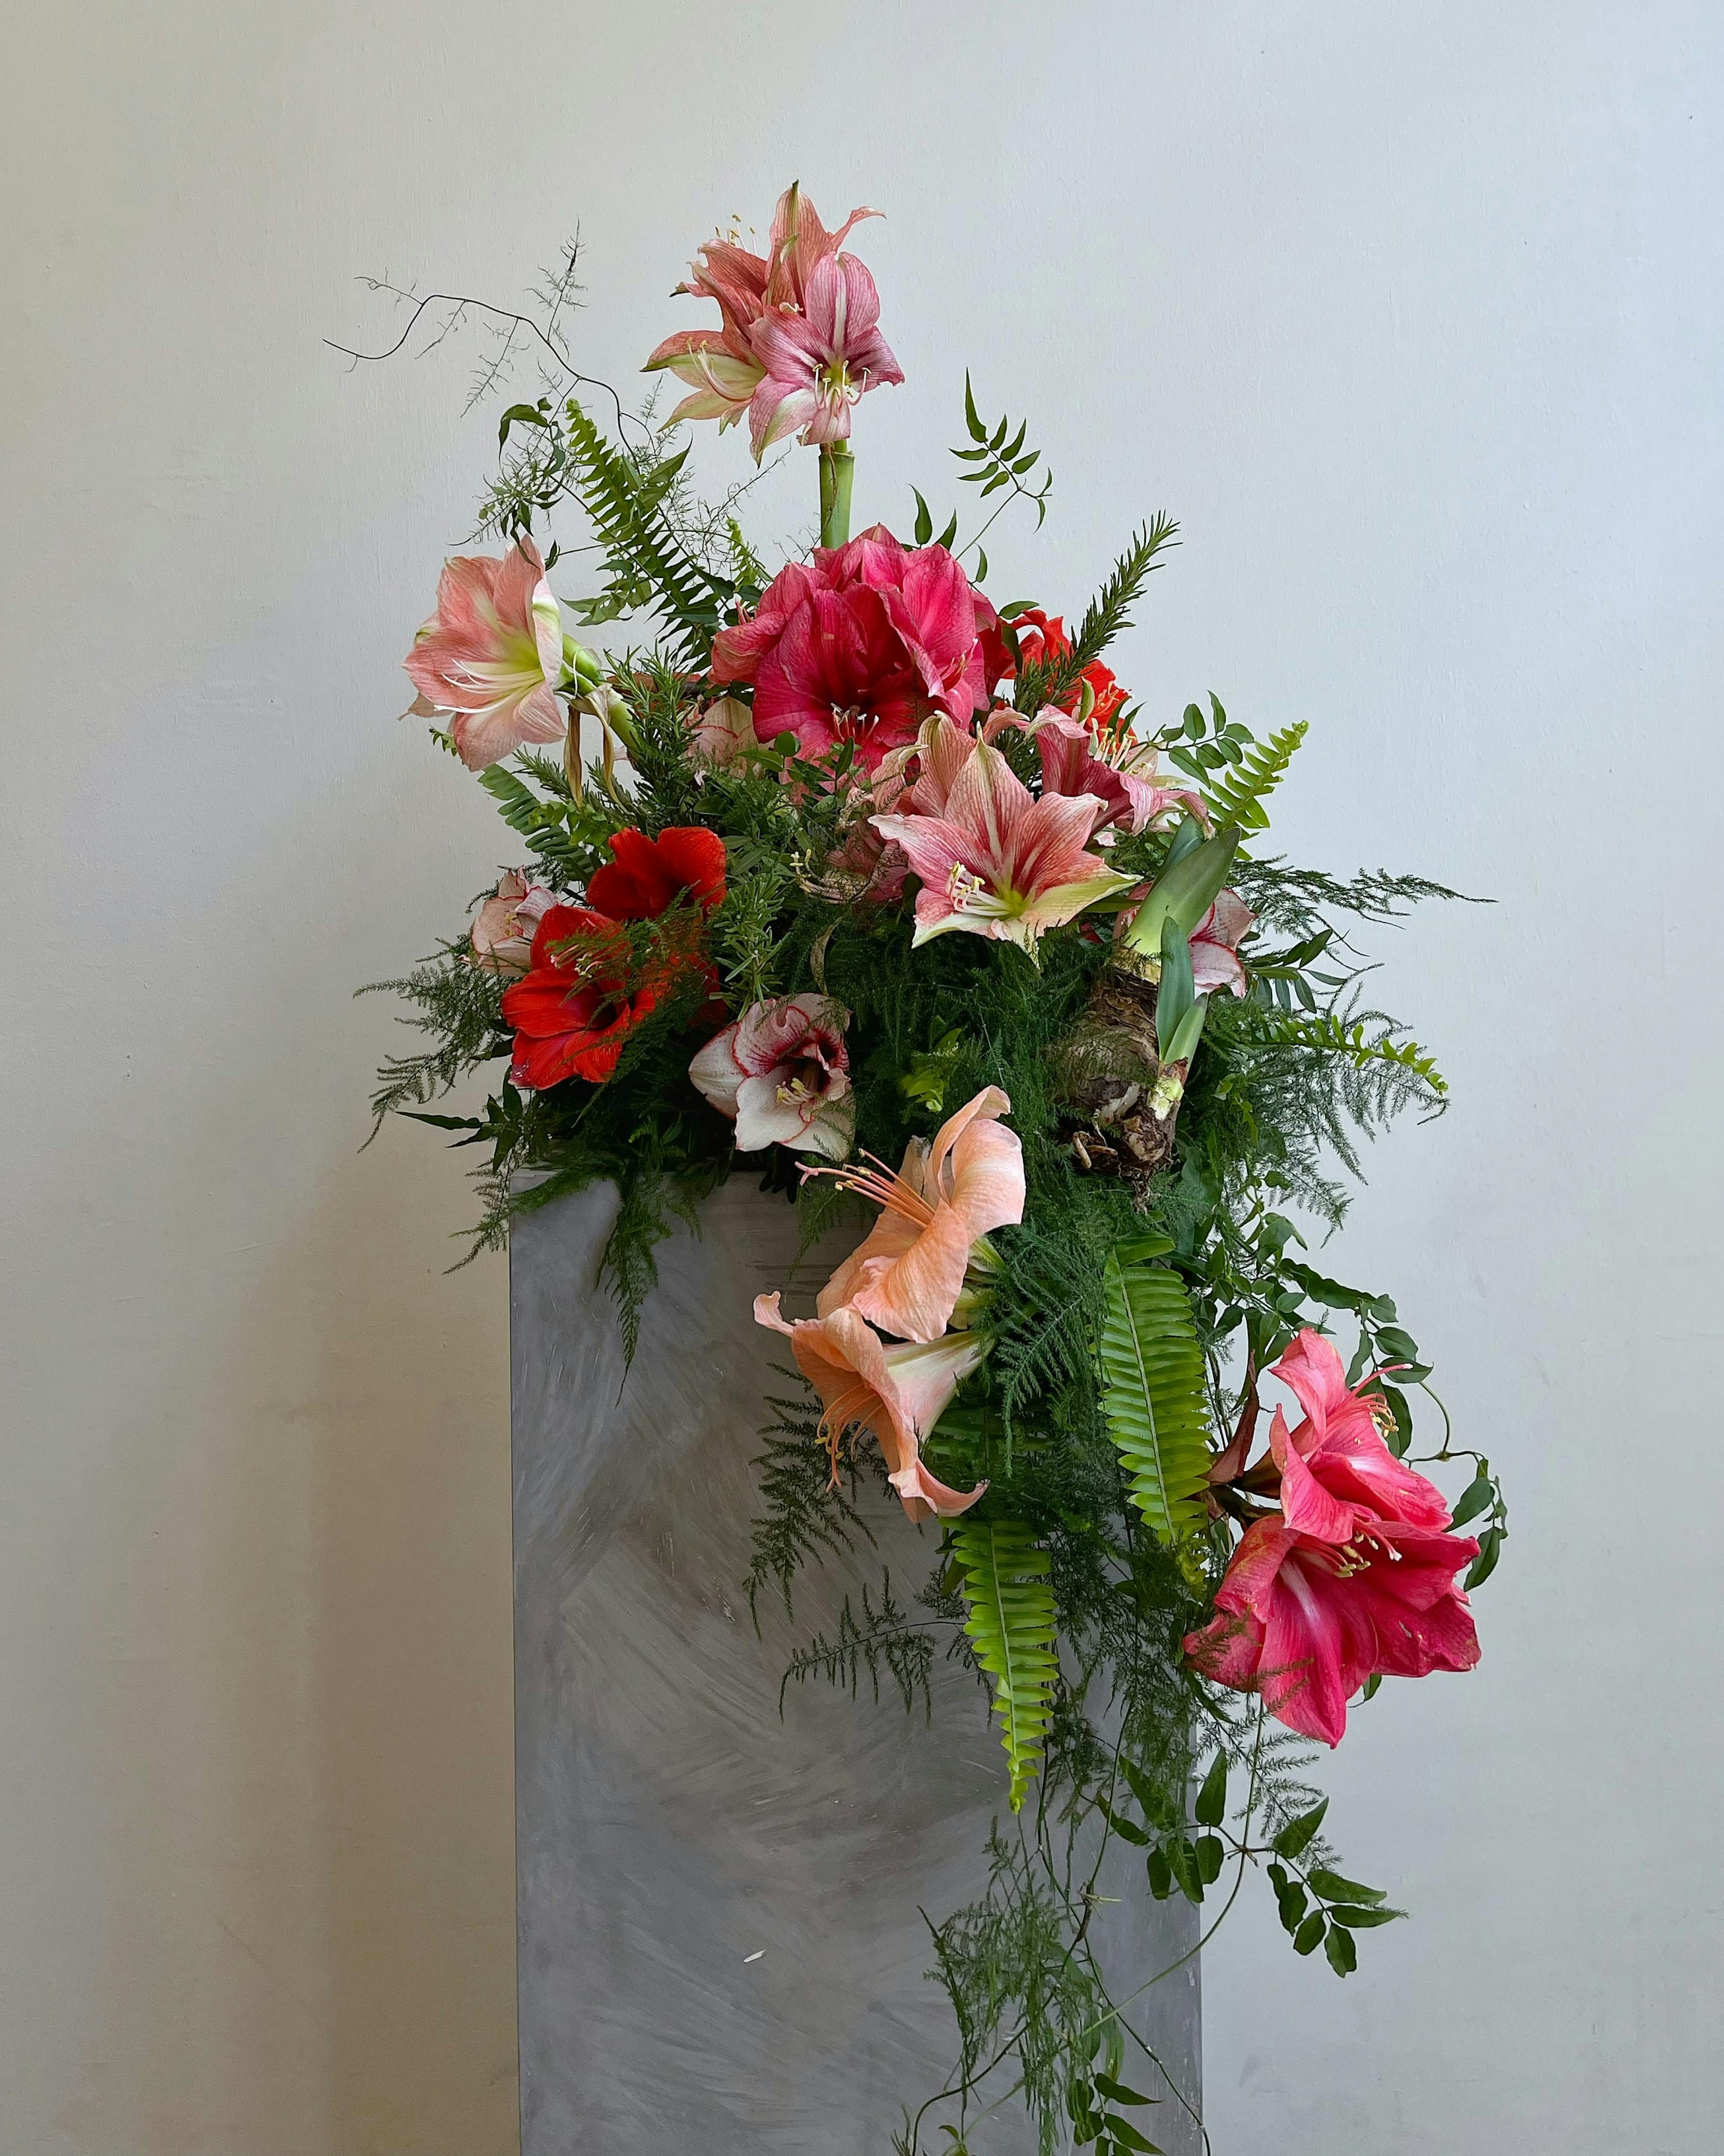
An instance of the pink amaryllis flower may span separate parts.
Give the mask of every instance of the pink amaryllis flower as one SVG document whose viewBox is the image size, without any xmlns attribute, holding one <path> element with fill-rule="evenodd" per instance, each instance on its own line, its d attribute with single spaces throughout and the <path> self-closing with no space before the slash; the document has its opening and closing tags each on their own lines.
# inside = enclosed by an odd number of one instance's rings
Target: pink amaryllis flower
<svg viewBox="0 0 1724 2156">
<path fill-rule="evenodd" d="M 1296 1393 L 1306 1418 L 1290 1431 L 1279 1406 L 1274 1413 L 1270 1451 L 1280 1474 L 1280 1510 L 1289 1528 L 1341 1545 L 1348 1543 L 1360 1527 L 1381 1520 L 1431 1532 L 1447 1528 L 1451 1515 L 1437 1486 L 1390 1452 L 1382 1431 L 1390 1414 L 1371 1377 L 1349 1388 L 1339 1354 L 1331 1342 L 1311 1328 L 1304 1328 L 1271 1370 Z"/>
<path fill-rule="evenodd" d="M 840 254 L 820 260 L 808 280 L 800 312 L 782 308 L 764 314 L 750 331 L 754 354 L 766 372 L 749 402 L 751 444 L 757 463 L 772 444 L 793 434 L 811 445 L 849 439 L 853 407 L 864 393 L 882 382 L 901 384 L 905 375 L 879 330 L 879 292 L 867 268 L 854 256 Z"/>
<path fill-rule="evenodd" d="M 1289 1727 L 1333 1747 L 1345 1733 L 1347 1701 L 1373 1674 L 1421 1676 L 1437 1670 L 1463 1671 L 1476 1665 L 1480 1648 L 1466 1599 L 1455 1576 L 1479 1551 L 1474 1539 L 1379 1519 L 1359 1527 L 1345 1545 L 1298 1532 L 1277 1512 L 1253 1522 L 1239 1544 L 1216 1598 L 1217 1616 L 1183 1642 L 1191 1665 L 1218 1684 L 1260 1693 L 1269 1711 Z"/>
<path fill-rule="evenodd" d="M 1208 814 L 1199 793 L 1188 788 L 1162 783 L 1156 747 L 1139 742 L 1129 729 L 1101 722 L 1093 715 L 1086 723 L 1058 711 L 1048 711 L 1030 726 L 1041 758 L 1043 793 L 1070 796 L 1092 795 L 1105 805 L 1096 832 L 1117 825 L 1134 835 L 1160 824 L 1171 814 L 1190 814 L 1207 826 Z"/>
<path fill-rule="evenodd" d="M 733 239 L 715 239 L 704 246 L 679 291 L 713 300 L 721 310 L 720 327 L 674 333 L 654 350 L 644 371 L 669 370 L 691 388 L 670 416 L 675 419 L 716 418 L 721 429 L 748 413 L 757 458 L 767 443 L 805 425 L 803 418 L 779 418 L 788 398 L 796 393 L 798 382 L 775 382 L 762 345 L 767 328 L 806 321 L 826 353 L 819 365 L 827 377 L 841 369 L 844 379 L 816 381 L 815 398 L 844 401 L 844 435 L 849 432 L 848 403 L 880 380 L 902 382 L 902 374 L 875 328 L 870 336 L 851 299 L 852 270 L 867 273 L 839 250 L 855 223 L 879 212 L 858 208 L 836 231 L 828 232 L 813 206 L 793 184 L 777 204 L 767 255 L 758 255 Z M 834 295 L 818 280 L 824 264 L 839 264 Z M 811 441 L 841 438 L 811 431 L 804 438 Z"/>
<path fill-rule="evenodd" d="M 1239 997 L 1248 993 L 1244 968 L 1237 956 L 1237 947 L 1255 922 L 1256 916 L 1234 891 L 1224 890 L 1219 893 L 1189 939 L 1194 987 L 1199 995 L 1223 989 Z"/>
<path fill-rule="evenodd" d="M 736 1123 L 736 1146 L 741 1152 L 757 1152 L 772 1143 L 841 1161 L 854 1137 L 854 1112 L 844 1034 L 850 1013 L 829 998 L 806 993 L 779 1003 L 757 1003 L 699 1051 L 690 1065 L 690 1080 L 708 1101 Z"/>
<path fill-rule="evenodd" d="M 986 1238 L 993 1229 L 1022 1221 L 1026 1188 L 1020 1140 L 998 1120 L 1010 1111 L 1010 1100 L 998 1087 L 987 1086 L 942 1125 L 931 1146 L 913 1139 L 895 1175 L 877 1161 L 865 1168 L 803 1173 L 833 1173 L 844 1185 L 880 1206 L 880 1216 L 864 1243 L 840 1265 L 816 1302 L 822 1317 L 851 1306 L 883 1330 L 921 1343 L 937 1340 L 952 1322 L 971 1271 L 991 1270 L 998 1260 Z"/>
<path fill-rule="evenodd" d="M 471 944 L 477 963 L 489 971 L 520 977 L 528 970 L 533 935 L 546 911 L 561 902 L 554 891 L 531 884 L 525 870 L 507 871 L 500 877 L 495 895 L 482 903 L 471 932 Z"/>
<path fill-rule="evenodd" d="M 437 611 L 422 627 L 404 665 L 428 705 L 453 716 L 449 732 L 460 757 L 470 769 L 482 769 L 528 742 L 546 742 L 564 737 L 567 720 L 557 688 L 564 678 L 564 646 L 558 603 L 550 589 L 538 547 L 526 535 L 500 560 L 485 557 L 456 557 L 447 562 L 439 583 Z"/>
<path fill-rule="evenodd" d="M 720 768 L 732 763 L 756 739 L 750 707 L 736 696 L 721 696 L 691 716 L 687 723 L 688 752 L 695 762 Z"/>
<path fill-rule="evenodd" d="M 1131 886 L 1131 880 L 1085 850 L 1103 806 L 1092 797 L 1032 796 L 998 750 L 980 741 L 952 782 L 941 814 L 875 816 L 875 829 L 900 845 L 923 886 L 916 898 L 915 946 L 957 929 L 1016 943 L 1033 957 L 1041 933 L 1070 921 L 1095 902 Z"/>
<path fill-rule="evenodd" d="M 863 767 L 873 772 L 890 752 L 910 746 L 926 715 L 941 711 L 962 721 L 985 704 L 1008 662 L 995 610 L 944 547 L 905 548 L 885 526 L 875 526 L 839 549 L 817 549 L 809 562 L 792 564 L 774 578 L 753 616 L 721 632 L 715 642 L 711 674 L 720 682 L 755 684 L 754 730 L 763 742 L 791 732 L 805 756 L 818 756 L 843 741 L 853 742 Z"/>
<path fill-rule="evenodd" d="M 754 1306 L 757 1322 L 789 1337 L 795 1362 L 822 1399 L 821 1435 L 829 1449 L 834 1481 L 837 1480 L 839 1448 L 846 1430 L 860 1427 L 874 1433 L 887 1463 L 890 1480 L 912 1521 L 957 1516 L 978 1500 L 988 1486 L 983 1482 L 965 1493 L 941 1483 L 921 1461 L 920 1445 L 950 1401 L 959 1382 L 980 1363 L 984 1345 L 970 1334 L 949 1335 L 928 1344 L 888 1345 L 855 1310 L 845 1307 L 813 1319 L 787 1323 L 780 1313 L 780 1295 L 758 1296 Z"/>
</svg>

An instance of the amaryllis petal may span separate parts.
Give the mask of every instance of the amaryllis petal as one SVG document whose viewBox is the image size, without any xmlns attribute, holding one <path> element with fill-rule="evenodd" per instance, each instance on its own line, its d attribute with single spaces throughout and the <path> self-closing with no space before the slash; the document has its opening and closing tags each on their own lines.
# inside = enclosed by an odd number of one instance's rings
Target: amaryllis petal
<svg viewBox="0 0 1724 2156">
<path fill-rule="evenodd" d="M 567 721 L 557 691 L 564 677 L 563 640 L 558 605 L 545 579 L 543 562 L 531 537 L 525 535 L 505 557 L 458 557 L 447 562 L 439 583 L 437 613 L 423 626 L 404 664 L 423 698 L 438 711 L 452 714 L 451 737 L 462 759 L 472 768 L 483 768 L 526 742 L 562 739 Z"/>
<path fill-rule="evenodd" d="M 757 1004 L 697 1053 L 690 1067 L 690 1080 L 714 1106 L 736 1121 L 738 1150 L 754 1152 L 772 1143 L 841 1161 L 849 1152 L 854 1134 L 854 1112 L 844 1034 L 850 1014 L 844 1007 L 823 996 L 805 994 L 781 1002 Z"/>
<path fill-rule="evenodd" d="M 610 842 L 614 861 L 598 869 L 589 880 L 587 896 L 596 907 L 618 921 L 657 917 L 685 892 L 709 913 L 722 901 L 725 891 L 725 844 L 719 834 L 697 826 L 670 828 L 651 840 L 637 829 L 618 832 Z"/>
</svg>

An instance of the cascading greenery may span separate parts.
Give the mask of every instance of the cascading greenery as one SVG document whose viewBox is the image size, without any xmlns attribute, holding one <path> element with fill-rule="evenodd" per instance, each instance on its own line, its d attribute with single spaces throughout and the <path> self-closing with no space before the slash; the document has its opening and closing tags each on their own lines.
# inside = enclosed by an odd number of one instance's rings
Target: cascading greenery
<svg viewBox="0 0 1724 2156">
<path fill-rule="evenodd" d="M 1044 2156 L 1070 2143 L 1107 2151 L 1152 2149 L 1140 2082 L 1178 2104 L 1093 1938 L 1102 1864 L 1131 1854 L 1149 1892 L 1225 1911 L 1249 1875 L 1265 1871 L 1295 1948 L 1350 1970 L 1355 1935 L 1399 1913 L 1337 1870 L 1303 1743 L 1187 1667 L 1181 1641 L 1209 1616 L 1232 1540 L 1208 1494 L 1208 1474 L 1265 1370 L 1301 1326 L 1357 1327 L 1353 1370 L 1393 1365 L 1391 1450 L 1405 1456 L 1429 1368 L 1387 1296 L 1341 1285 L 1309 1263 L 1294 1214 L 1337 1224 L 1366 1137 L 1402 1111 L 1439 1112 L 1446 1088 L 1430 1057 L 1362 1000 L 1358 924 L 1388 921 L 1441 886 L 1377 872 L 1343 882 L 1252 850 L 1306 729 L 1296 723 L 1258 742 L 1212 697 L 1149 736 L 1203 793 L 1232 884 L 1256 914 L 1246 994 L 1199 1004 L 1179 986 L 1183 931 L 1153 946 L 1164 985 L 1141 1016 L 1165 1065 L 1175 1029 L 1190 1067 L 1166 1157 L 1142 1173 L 1089 1173 L 1072 1059 L 1106 1034 L 1095 1016 L 1116 952 L 1106 937 L 1048 937 L 1036 962 L 1012 945 L 952 935 L 911 951 L 908 905 L 862 902 L 830 862 L 845 832 L 843 786 L 784 741 L 713 767 L 686 753 L 716 630 L 761 595 L 766 573 L 733 512 L 694 499 L 674 433 L 611 440 L 572 396 L 511 407 L 481 527 L 512 536 L 552 516 L 583 515 L 598 574 L 580 619 L 632 618 L 657 639 L 609 669 L 603 767 L 526 752 L 483 780 L 546 887 L 577 891 L 618 829 L 706 826 L 726 837 L 726 892 L 706 933 L 730 1008 L 815 989 L 846 1007 L 859 1143 L 887 1161 L 987 1085 L 1009 1095 L 1029 1192 L 1022 1224 L 1003 1229 L 982 1313 L 989 1353 L 927 1440 L 924 1456 L 943 1481 L 988 1493 L 962 1517 L 881 1546 L 882 1584 L 798 1654 L 785 1680 L 887 1684 L 926 1712 L 940 1645 L 976 1671 L 1007 1760 L 985 1892 L 932 1930 L 931 1955 L 956 2014 L 960 2055 L 949 2083 L 906 2117 L 899 2150 L 964 2152 L 977 2116 L 1015 2096 L 1035 2118 Z M 731 1172 L 748 1172 L 799 1209 L 811 1242 L 849 1201 L 780 1152 L 739 1162 L 731 1126 L 688 1082 L 691 1023 L 709 988 L 691 974 L 627 1039 L 613 1075 L 527 1093 L 503 1079 L 472 1114 L 433 1112 L 429 1102 L 509 1053 L 497 978 L 454 939 L 393 988 L 431 1045 L 385 1065 L 374 1104 L 450 1131 L 486 1153 L 478 1248 L 498 1244 L 513 1213 L 607 1177 L 623 1192 L 605 1264 L 632 1352 L 658 1240 Z M 792 1594 L 799 1567 L 876 1539 L 859 1498 L 871 1468 L 859 1453 L 834 1477 L 814 1412 L 787 1398 L 767 1439 L 751 1593 Z M 1014 703 L 1024 713 L 1068 696 L 1122 629 L 1175 532 L 1161 517 L 1135 535 L 1069 644 L 1020 668 Z M 967 386 L 964 461 L 985 492 L 1047 506 L 1022 429 L 983 420 Z M 1203 880 L 1200 828 L 1118 837 L 1111 864 L 1161 888 Z M 1507 1520 L 1488 1461 L 1456 1509 L 1484 1527 L 1475 1583 L 1494 1565 Z M 926 1577 L 897 1588 L 921 1553 Z M 916 495 L 918 540 L 933 521 Z"/>
</svg>

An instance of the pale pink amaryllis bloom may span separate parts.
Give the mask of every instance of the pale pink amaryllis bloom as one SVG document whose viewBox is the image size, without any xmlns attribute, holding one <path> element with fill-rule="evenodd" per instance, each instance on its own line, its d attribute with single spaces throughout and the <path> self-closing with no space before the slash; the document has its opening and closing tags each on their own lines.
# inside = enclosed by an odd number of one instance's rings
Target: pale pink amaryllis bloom
<svg viewBox="0 0 1724 2156">
<path fill-rule="evenodd" d="M 1224 989 L 1236 996 L 1244 996 L 1248 986 L 1244 966 L 1237 956 L 1237 947 L 1255 923 L 1256 916 L 1234 891 L 1222 890 L 1189 939 L 1194 987 L 1198 995 Z"/>
<path fill-rule="evenodd" d="M 974 1336 L 959 1332 L 926 1344 L 887 1344 L 857 1311 L 845 1306 L 823 1317 L 788 1323 L 782 1317 L 778 1292 L 757 1296 L 754 1307 L 757 1322 L 789 1337 L 794 1360 L 823 1402 L 820 1434 L 829 1448 L 836 1482 L 839 1445 L 846 1430 L 859 1427 L 871 1431 L 881 1446 L 892 1485 L 912 1521 L 957 1516 L 977 1501 L 987 1487 L 985 1481 L 962 1493 L 940 1482 L 921 1462 L 920 1446 L 950 1402 L 960 1381 L 979 1364 L 985 1345 Z"/>
<path fill-rule="evenodd" d="M 1304 1328 L 1270 1371 L 1290 1387 L 1305 1410 L 1305 1418 L 1290 1430 L 1278 1406 L 1271 1425 L 1270 1451 L 1281 1476 L 1280 1509 L 1289 1528 L 1333 1543 L 1347 1543 L 1361 1527 L 1383 1520 L 1429 1532 L 1447 1529 L 1451 1515 L 1443 1494 L 1434 1485 L 1388 1450 L 1383 1428 L 1392 1418 L 1369 1376 L 1357 1387 L 1349 1387 L 1340 1357 L 1331 1342 L 1311 1328 Z"/>
<path fill-rule="evenodd" d="M 1455 1577 L 1479 1552 L 1475 1540 L 1381 1519 L 1360 1526 L 1344 1545 L 1299 1532 L 1277 1512 L 1253 1522 L 1236 1549 L 1216 1599 L 1216 1617 L 1183 1642 L 1190 1664 L 1219 1685 L 1260 1694 L 1269 1711 L 1287 1727 L 1333 1747 L 1345 1733 L 1347 1702 L 1372 1675 L 1414 1676 L 1474 1667 L 1480 1656 L 1471 1613 Z"/>
<path fill-rule="evenodd" d="M 954 930 L 1015 942 L 1033 957 L 1039 936 L 1132 884 L 1085 848 L 1103 807 L 1093 796 L 1033 798 L 997 748 L 980 742 L 952 783 L 939 815 L 876 816 L 874 827 L 901 846 L 923 886 L 916 898 L 914 946 Z"/>
<path fill-rule="evenodd" d="M 449 732 L 458 752 L 469 769 L 482 769 L 526 744 L 563 739 L 567 719 L 557 689 L 566 673 L 559 605 L 549 587 L 537 545 L 526 535 L 504 557 L 457 557 L 447 562 L 439 583 L 437 611 L 421 628 L 404 666 L 423 696 L 438 712 L 453 714 Z"/>
<path fill-rule="evenodd" d="M 526 870 L 508 870 L 500 877 L 495 895 L 482 903 L 471 931 L 471 944 L 477 963 L 485 969 L 513 977 L 522 977 L 529 969 L 532 937 L 546 912 L 562 901 L 556 892 L 529 882 Z"/>
<path fill-rule="evenodd" d="M 721 768 L 731 763 L 756 741 L 752 715 L 749 706 L 736 696 L 720 696 L 690 716 L 687 726 L 689 754 L 697 762 Z"/>
<path fill-rule="evenodd" d="M 756 1004 L 699 1051 L 690 1065 L 690 1077 L 704 1096 L 736 1125 L 736 1142 L 740 1152 L 755 1152 L 773 1143 L 842 1161 L 854 1140 L 854 1112 L 844 1034 L 849 1011 L 825 996 L 806 993 L 779 1002 Z"/>
<path fill-rule="evenodd" d="M 827 1172 L 882 1209 L 866 1240 L 839 1268 L 816 1301 L 821 1317 L 852 1306 L 883 1330 L 923 1343 L 940 1338 L 955 1316 L 969 1274 L 993 1270 L 998 1259 L 986 1239 L 993 1229 L 1022 1221 L 1026 1189 L 1020 1138 L 998 1120 L 1010 1111 L 1010 1100 L 1000 1088 L 988 1086 L 942 1125 L 931 1146 L 913 1139 L 895 1175 L 882 1163 Z"/>
<path fill-rule="evenodd" d="M 1030 726 L 1041 759 L 1043 793 L 1070 796 L 1091 795 L 1103 803 L 1106 811 L 1097 824 L 1097 834 L 1116 825 L 1134 834 L 1161 824 L 1168 816 L 1190 814 L 1207 826 L 1208 814 L 1199 793 L 1188 788 L 1162 783 L 1157 749 L 1116 724 L 1104 726 L 1049 709 Z"/>
<path fill-rule="evenodd" d="M 808 444 L 825 444 L 849 439 L 852 408 L 863 394 L 882 382 L 902 384 L 904 374 L 879 330 L 879 293 L 870 274 L 859 259 L 841 253 L 820 259 L 808 278 L 800 312 L 783 308 L 768 311 L 752 328 L 749 341 L 766 375 L 752 393 L 748 408 L 752 446 L 757 462 L 773 443 L 794 434 Z"/>
</svg>

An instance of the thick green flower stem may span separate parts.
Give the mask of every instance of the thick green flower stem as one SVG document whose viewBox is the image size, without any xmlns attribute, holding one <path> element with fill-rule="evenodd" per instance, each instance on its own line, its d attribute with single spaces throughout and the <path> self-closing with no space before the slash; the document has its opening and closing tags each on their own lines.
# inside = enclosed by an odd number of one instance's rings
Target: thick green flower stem
<svg viewBox="0 0 1724 2156">
<path fill-rule="evenodd" d="M 822 445 L 819 451 L 821 521 L 821 546 L 827 547 L 843 547 L 849 540 L 854 459 L 846 442 Z"/>
</svg>

